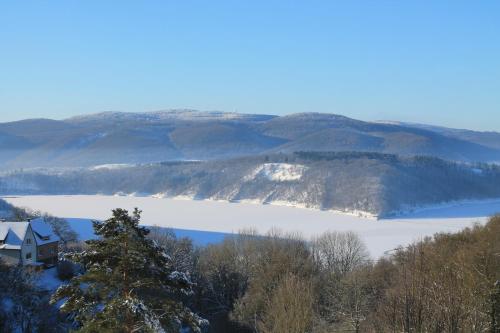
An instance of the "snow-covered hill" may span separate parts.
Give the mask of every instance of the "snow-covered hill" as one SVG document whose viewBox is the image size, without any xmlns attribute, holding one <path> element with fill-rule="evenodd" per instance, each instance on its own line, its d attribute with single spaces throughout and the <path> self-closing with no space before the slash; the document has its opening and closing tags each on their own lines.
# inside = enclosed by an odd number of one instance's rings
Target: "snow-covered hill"
<svg viewBox="0 0 500 333">
<path fill-rule="evenodd" d="M 107 165 L 94 168 L 83 168 L 60 170 L 53 172 L 42 170 L 27 170 L 0 175 L 0 194 L 8 195 L 25 194 L 77 194 L 140 195 L 160 197 L 183 197 L 200 200 L 254 202 L 264 204 L 286 205 L 323 210 L 331 210 L 366 215 L 387 216 L 416 207 L 465 200 L 480 200 L 500 197 L 500 167 L 489 165 L 474 165 L 453 163 L 433 158 L 404 158 L 391 155 L 368 153 L 296 153 L 258 156 L 219 161 L 177 162 L 137 165 Z"/>
</svg>

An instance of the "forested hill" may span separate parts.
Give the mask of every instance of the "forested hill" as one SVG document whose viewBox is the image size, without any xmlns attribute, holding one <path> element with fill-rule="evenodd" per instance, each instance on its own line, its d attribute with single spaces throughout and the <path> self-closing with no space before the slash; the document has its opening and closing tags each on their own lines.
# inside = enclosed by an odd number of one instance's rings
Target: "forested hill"
<svg viewBox="0 0 500 333">
<path fill-rule="evenodd" d="M 291 154 L 276 154 L 203 162 L 173 162 L 148 164 L 132 166 L 112 165 L 89 168 L 33 170 L 3 173 L 0 177 L 0 193 L 4 195 L 23 194 L 123 194 L 154 195 L 168 197 L 185 196 L 195 199 L 206 199 L 236 201 L 250 201 L 263 203 L 286 204 L 321 209 L 354 212 L 364 212 L 380 216 L 386 216 L 411 207 L 461 200 L 496 198 L 500 197 L 500 167 L 486 164 L 466 164 L 451 162 L 431 157 L 401 157 L 394 155 L 371 153 L 336 153 L 299 152 Z"/>
<path fill-rule="evenodd" d="M 0 124 L 0 167 L 4 169 L 43 167 L 81 167 L 104 164 L 125 164 L 148 163 L 178 160 L 208 160 L 277 152 L 290 153 L 298 151 L 357 151 L 395 154 L 407 156 L 426 155 L 457 161 L 476 162 L 500 162 L 500 133 L 491 133 L 446 129 L 430 126 L 360 121 L 339 115 L 323 113 L 305 113 L 282 116 L 211 112 L 202 112 L 191 110 L 169 110 L 160 112 L 136 113 L 108 112 L 63 120 L 33 119 Z"/>
</svg>

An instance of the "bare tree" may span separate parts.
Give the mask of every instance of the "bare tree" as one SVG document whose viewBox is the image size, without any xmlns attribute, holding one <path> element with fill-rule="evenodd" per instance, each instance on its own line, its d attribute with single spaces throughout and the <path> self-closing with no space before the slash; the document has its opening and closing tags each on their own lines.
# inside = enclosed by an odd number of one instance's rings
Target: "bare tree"
<svg viewBox="0 0 500 333">
<path fill-rule="evenodd" d="M 60 218 L 47 214 L 42 214 L 41 217 L 43 221 L 50 225 L 53 231 L 61 240 L 64 246 L 70 243 L 74 243 L 78 241 L 78 234 L 72 229 L 70 225 L 66 219 Z"/>
<path fill-rule="evenodd" d="M 266 310 L 262 319 L 258 324 L 259 332 L 266 333 L 281 333 L 285 332 L 292 333 L 306 333 L 312 331 L 315 316 L 314 311 L 314 294 L 311 282 L 292 274 L 287 274 L 281 281 L 271 295 L 266 303 Z"/>
<path fill-rule="evenodd" d="M 312 240 L 311 244 L 313 256 L 315 261 L 321 268 L 339 276 L 343 276 L 366 263 L 370 259 L 368 251 L 365 245 L 358 235 L 352 232 L 339 232 L 331 231 L 325 233 L 318 237 Z"/>
<path fill-rule="evenodd" d="M 178 238 L 171 228 L 163 228 L 156 226 L 149 228 L 150 232 L 148 237 L 155 241 L 159 245 L 165 249 L 167 254 L 171 257 L 174 266 L 176 270 L 192 273 L 194 269 L 195 251 L 192 240 L 188 238 Z"/>
</svg>

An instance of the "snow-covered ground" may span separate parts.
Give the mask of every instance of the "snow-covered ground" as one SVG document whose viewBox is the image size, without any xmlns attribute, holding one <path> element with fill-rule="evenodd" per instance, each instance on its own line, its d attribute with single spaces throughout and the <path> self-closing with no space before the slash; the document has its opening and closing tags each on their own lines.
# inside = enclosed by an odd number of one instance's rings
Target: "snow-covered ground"
<svg viewBox="0 0 500 333">
<path fill-rule="evenodd" d="M 51 268 L 42 270 L 36 282 L 37 286 L 50 291 L 55 291 L 63 282 L 58 278 L 57 274 L 57 270 L 56 266 Z"/>
<path fill-rule="evenodd" d="M 321 211 L 281 206 L 205 201 L 180 200 L 146 197 L 110 196 L 39 196 L 5 197 L 8 202 L 17 206 L 25 207 L 50 213 L 57 216 L 71 218 L 71 224 L 79 227 L 78 232 L 85 233 L 86 237 L 92 236 L 88 219 L 105 219 L 109 217 L 113 208 L 123 208 L 131 210 L 135 207 L 143 210 L 142 219 L 143 224 L 181 229 L 198 237 L 203 237 L 204 232 L 233 233 L 243 229 L 253 228 L 263 234 L 273 228 L 278 228 L 285 231 L 298 231 L 308 238 L 328 230 L 347 231 L 354 231 L 362 237 L 373 257 L 380 257 L 384 252 L 440 232 L 455 232 L 473 224 L 486 222 L 488 217 L 500 211 L 500 200 L 464 203 L 453 206 L 439 206 L 409 214 L 404 217 L 382 220 L 367 219 L 355 216 L 325 211 Z M 223 236 L 219 234 L 206 233 L 205 235 L 218 239 Z"/>
<path fill-rule="evenodd" d="M 119 169 L 128 168 L 134 166 L 133 164 L 104 164 L 102 165 L 97 165 L 89 168 L 89 169 L 94 171 L 97 170 L 115 170 Z"/>
<path fill-rule="evenodd" d="M 257 168 L 249 175 L 244 179 L 248 181 L 253 180 L 257 177 L 261 176 L 265 177 L 272 181 L 280 182 L 293 181 L 299 180 L 302 176 L 307 167 L 302 165 L 298 165 L 283 163 L 267 163 L 262 165 Z"/>
<path fill-rule="evenodd" d="M 195 230 L 176 228 L 172 228 L 177 237 L 181 238 L 183 237 L 187 237 L 192 239 L 195 245 L 202 246 L 209 244 L 217 243 L 223 240 L 229 233 Z M 97 238 L 93 230 L 92 219 L 78 218 L 66 218 L 73 230 L 75 230 L 78 234 L 81 241 Z"/>
</svg>

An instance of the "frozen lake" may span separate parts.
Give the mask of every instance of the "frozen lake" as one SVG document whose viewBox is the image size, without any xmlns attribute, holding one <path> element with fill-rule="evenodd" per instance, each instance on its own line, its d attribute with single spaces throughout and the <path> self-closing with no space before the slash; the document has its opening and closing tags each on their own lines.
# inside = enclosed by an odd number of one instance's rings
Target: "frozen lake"
<svg viewBox="0 0 500 333">
<path fill-rule="evenodd" d="M 384 252 L 440 232 L 454 232 L 476 223 L 485 223 L 488 217 L 500 211 L 500 200 L 464 203 L 453 206 L 431 208 L 410 214 L 403 218 L 380 220 L 368 219 L 339 213 L 280 206 L 223 202 L 182 200 L 145 197 L 85 195 L 75 196 L 27 196 L 3 197 L 6 201 L 17 206 L 46 212 L 59 217 L 71 218 L 73 225 L 80 223 L 88 225 L 88 219 L 102 220 L 110 217 L 112 208 L 123 208 L 132 211 L 136 206 L 143 211 L 142 224 L 182 229 L 184 235 L 196 237 L 210 237 L 214 240 L 221 239 L 221 233 L 234 233 L 244 229 L 252 228 L 263 234 L 273 228 L 289 231 L 300 232 L 306 239 L 328 230 L 345 231 L 353 231 L 359 234 L 366 243 L 373 257 L 382 256 Z"/>
</svg>

